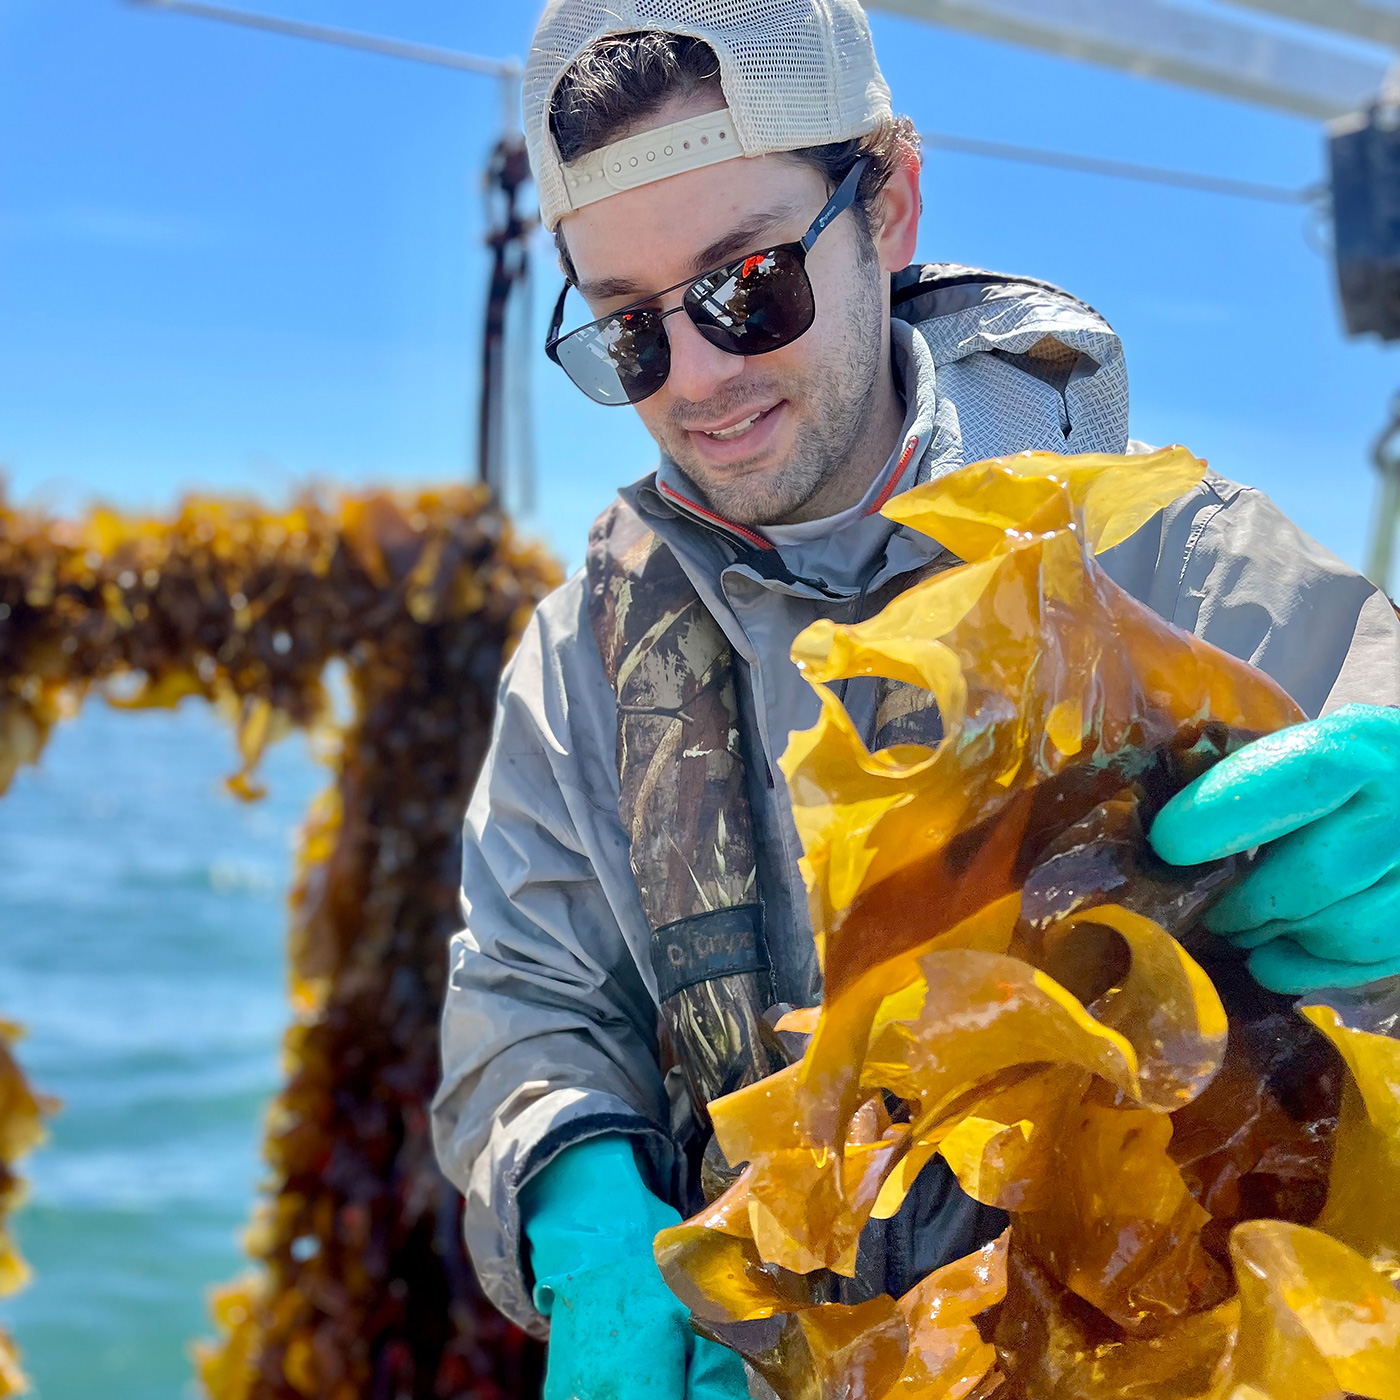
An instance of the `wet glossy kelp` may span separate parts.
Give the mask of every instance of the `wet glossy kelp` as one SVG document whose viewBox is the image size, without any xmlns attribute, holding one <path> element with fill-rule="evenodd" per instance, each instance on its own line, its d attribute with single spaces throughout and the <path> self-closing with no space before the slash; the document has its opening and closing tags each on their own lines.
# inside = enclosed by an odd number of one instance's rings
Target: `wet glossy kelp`
<svg viewBox="0 0 1400 1400">
<path fill-rule="evenodd" d="M 820 1011 L 791 1013 L 779 1027 L 811 1035 L 801 1063 L 711 1105 L 717 1140 L 731 1163 L 748 1163 L 737 1183 L 693 1219 L 657 1237 L 658 1261 L 703 1328 L 739 1346 L 785 1400 L 1054 1397 L 1058 1400 L 1298 1400 L 1351 1393 L 1400 1399 L 1400 1047 L 1365 1000 L 1295 1010 L 1253 984 L 1237 961 L 1194 925 L 1203 906 L 1236 872 L 1232 861 L 1179 873 L 1155 861 L 1142 835 L 1165 800 L 1227 751 L 1302 716 L 1270 680 L 1172 627 L 1115 588 L 1094 560 L 1199 480 L 1202 465 L 1179 448 L 1138 459 L 1030 457 L 976 465 L 897 499 L 886 513 L 935 537 L 967 562 L 926 581 L 859 626 L 814 625 L 793 653 L 823 702 L 818 725 L 793 737 L 785 758 L 826 980 Z M 834 1304 L 831 1274 L 853 1276 L 862 1226 L 897 1211 L 921 1169 L 940 1154 L 975 1199 L 1008 1212 L 1009 1229 L 986 1248 L 931 1275 L 905 1297 Z M 942 745 L 866 751 L 833 688 L 856 675 L 889 676 L 933 691 L 946 722 Z"/>
<path fill-rule="evenodd" d="M 437 1026 L 446 968 L 446 939 L 458 921 L 456 839 L 470 786 L 485 749 L 500 665 L 527 615 L 558 576 L 546 557 L 519 543 L 483 493 L 465 488 L 411 497 L 371 494 L 273 512 L 223 501 L 189 501 L 173 520 L 144 520 L 98 511 L 82 522 L 52 522 L 0 507 L 0 792 L 20 764 L 37 760 L 51 726 L 95 690 L 122 706 L 170 706 L 191 695 L 217 703 L 235 722 L 242 767 L 229 783 L 240 797 L 256 797 L 255 766 L 266 744 L 293 725 L 319 728 L 336 780 L 307 819 L 291 912 L 292 1026 L 285 1043 L 287 1080 L 267 1124 L 268 1183 L 247 1241 L 258 1271 L 215 1299 L 222 1339 L 200 1355 L 202 1381 L 217 1400 L 527 1396 L 538 1383 L 539 1350 L 484 1303 L 461 1248 L 458 1194 L 436 1171 L 426 1113 L 438 1074 Z M 0 1047 L 0 1209 L 13 1197 L 10 1161 L 35 1138 L 35 1105 L 7 1051 Z M 332 728 L 322 673 L 343 661 L 354 713 L 344 731 Z M 18 1264 L 0 1236 L 0 1286 L 18 1279 Z M 19 1378 L 0 1346 L 0 1395 Z"/>
</svg>

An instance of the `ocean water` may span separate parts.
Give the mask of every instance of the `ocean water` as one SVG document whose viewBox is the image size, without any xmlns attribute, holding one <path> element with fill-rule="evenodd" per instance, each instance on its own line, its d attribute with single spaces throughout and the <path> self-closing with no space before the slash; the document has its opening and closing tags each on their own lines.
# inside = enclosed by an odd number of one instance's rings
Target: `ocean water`
<svg viewBox="0 0 1400 1400">
<path fill-rule="evenodd" d="M 223 791 L 220 780 L 236 766 L 231 733 L 206 706 L 190 701 L 176 713 L 120 713 L 91 700 L 79 717 L 56 730 L 39 767 L 22 771 L 0 803 L 0 1016 L 25 1024 L 19 1055 L 36 1087 L 64 1100 L 47 1144 L 24 1162 L 31 1198 L 16 1218 L 16 1233 L 36 1275 L 28 1290 L 0 1302 L 0 1320 L 15 1333 L 40 1400 L 170 1400 L 195 1394 L 188 1344 L 208 1331 L 205 1291 L 245 1268 L 238 1241 L 261 1173 L 259 1146 L 264 1110 L 279 1081 L 279 1043 L 288 1015 L 285 993 L 285 908 L 297 825 L 312 795 L 330 779 L 295 736 L 270 753 L 263 771 L 270 795 L 259 804 L 241 805 Z"/>
</svg>

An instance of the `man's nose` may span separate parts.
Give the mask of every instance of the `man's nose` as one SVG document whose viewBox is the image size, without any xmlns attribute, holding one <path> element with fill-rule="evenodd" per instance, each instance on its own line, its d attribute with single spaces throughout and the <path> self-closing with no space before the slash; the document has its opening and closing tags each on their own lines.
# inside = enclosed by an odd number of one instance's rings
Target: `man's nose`
<svg viewBox="0 0 1400 1400">
<path fill-rule="evenodd" d="M 701 335 L 685 312 L 667 318 L 666 324 L 670 344 L 671 368 L 666 387 L 675 397 L 694 403 L 702 403 L 730 382 L 742 375 L 745 368 L 744 357 L 728 354 L 714 346 Z"/>
</svg>

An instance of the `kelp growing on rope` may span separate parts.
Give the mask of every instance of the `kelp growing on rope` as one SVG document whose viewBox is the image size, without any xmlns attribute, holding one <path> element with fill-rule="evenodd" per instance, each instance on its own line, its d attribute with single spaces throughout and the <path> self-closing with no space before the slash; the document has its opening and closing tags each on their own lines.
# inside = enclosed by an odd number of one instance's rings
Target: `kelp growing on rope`
<svg viewBox="0 0 1400 1400">
<path fill-rule="evenodd" d="M 1165 800 L 1227 751 L 1303 716 L 1268 678 L 1174 628 L 1116 588 L 1094 560 L 1200 479 L 1201 463 L 1177 449 L 1132 459 L 1031 456 L 975 465 L 895 500 L 886 514 L 933 535 L 966 562 L 907 591 L 874 619 L 848 627 L 819 622 L 798 638 L 793 653 L 823 702 L 817 726 L 793 736 L 782 765 L 790 784 L 825 977 L 824 1005 L 778 1024 L 811 1035 L 801 1063 L 711 1105 L 716 1138 L 731 1164 L 748 1163 L 736 1184 L 691 1220 L 657 1237 L 657 1260 L 702 1327 L 739 1347 L 784 1400 L 984 1400 L 1323 1400 L 1346 1392 L 1400 1400 L 1400 1043 L 1379 1033 L 1385 1019 L 1340 1000 L 1296 1017 L 1289 1002 L 1255 987 L 1233 954 L 1194 926 L 1201 908 L 1235 873 L 1234 861 L 1177 872 L 1153 858 L 1142 835 Z M 935 1272 L 904 1297 L 832 1304 L 829 1273 L 852 1277 L 864 1223 L 896 1213 L 924 1165 L 940 1154 L 976 1200 L 1009 1212 L 1007 1233 L 980 1252 Z M 890 676 L 933 691 L 946 723 L 941 746 L 865 750 L 833 687 L 852 675 Z"/>
<path fill-rule="evenodd" d="M 500 664 L 532 608 L 558 578 L 542 553 L 520 543 L 483 491 L 463 488 L 413 496 L 376 493 L 325 503 L 309 498 L 281 513 L 226 501 L 190 500 L 173 520 L 137 519 L 99 510 L 81 522 L 51 522 L 0 506 L 0 792 L 21 764 L 36 761 L 50 728 L 95 689 L 124 706 L 169 706 L 194 695 L 216 703 L 235 720 L 241 765 L 229 786 L 242 798 L 256 797 L 255 766 L 267 744 L 291 726 L 330 726 L 323 675 L 329 662 L 343 661 L 354 712 L 346 729 L 333 735 L 335 783 L 312 811 L 302 839 L 291 934 L 293 1024 L 284 1044 L 288 1079 L 269 1116 L 266 1150 L 271 1175 L 246 1242 L 259 1270 L 214 1299 L 222 1340 L 202 1350 L 198 1369 L 215 1400 L 519 1397 L 538 1387 L 540 1351 L 483 1300 L 461 1247 L 458 1194 L 436 1170 L 426 1111 L 438 1077 L 438 1025 L 449 935 L 458 923 L 456 839 L 471 784 L 486 747 Z M 0 1158 L 23 1120 L 0 1080 Z"/>
</svg>

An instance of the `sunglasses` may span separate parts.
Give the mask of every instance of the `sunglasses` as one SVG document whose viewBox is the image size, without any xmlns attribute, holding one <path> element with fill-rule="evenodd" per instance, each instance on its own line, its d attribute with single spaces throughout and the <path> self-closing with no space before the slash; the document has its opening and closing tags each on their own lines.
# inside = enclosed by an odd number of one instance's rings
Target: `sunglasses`
<svg viewBox="0 0 1400 1400">
<path fill-rule="evenodd" d="M 607 406 L 639 403 L 659 391 L 671 370 L 671 348 L 664 320 L 683 310 L 705 340 L 728 354 L 748 356 L 770 353 L 794 342 L 810 328 L 816 315 L 813 290 L 805 265 L 807 255 L 823 231 L 854 202 L 859 182 L 871 160 L 868 156 L 857 161 L 799 241 L 753 253 L 625 307 L 560 337 L 559 332 L 570 284 L 566 282 L 556 304 L 545 349 L 550 359 L 563 368 L 574 384 L 595 402 Z M 648 304 L 684 287 L 681 305 L 663 312 Z"/>
</svg>

